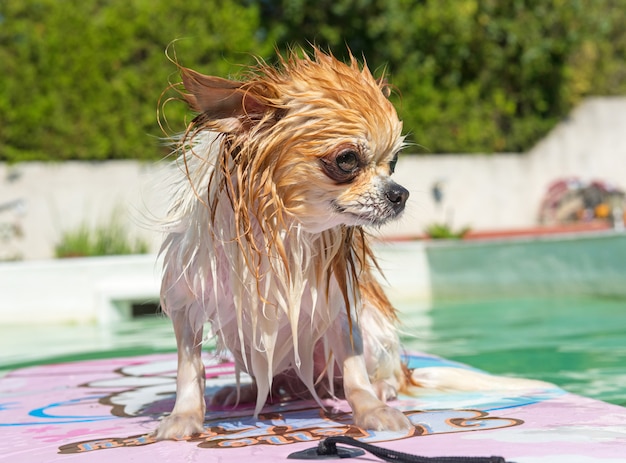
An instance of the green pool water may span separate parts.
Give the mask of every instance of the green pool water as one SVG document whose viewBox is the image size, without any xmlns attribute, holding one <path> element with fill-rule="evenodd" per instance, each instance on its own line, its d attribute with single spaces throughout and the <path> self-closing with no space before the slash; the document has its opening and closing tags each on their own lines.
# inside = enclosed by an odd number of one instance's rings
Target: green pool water
<svg viewBox="0 0 626 463">
<path fill-rule="evenodd" d="M 404 331 L 403 342 L 407 349 L 425 351 L 466 363 L 493 373 L 527 377 L 553 382 L 571 392 L 626 406 L 626 299 L 589 299 L 543 298 L 535 299 L 436 303 L 430 307 L 409 303 L 398 304 L 401 311 Z M 25 366 L 47 363 L 175 351 L 174 334 L 169 321 L 161 316 L 150 316 L 127 321 L 109 327 L 92 325 L 0 326 L 0 374 Z"/>
<path fill-rule="evenodd" d="M 535 299 L 437 303 L 423 314 L 401 305 L 405 327 L 409 335 L 404 336 L 404 343 L 409 347 L 434 353 L 480 368 L 493 373 L 534 378 L 554 383 L 571 392 L 626 406 L 626 300 L 592 298 L 586 299 L 551 298 Z"/>
</svg>

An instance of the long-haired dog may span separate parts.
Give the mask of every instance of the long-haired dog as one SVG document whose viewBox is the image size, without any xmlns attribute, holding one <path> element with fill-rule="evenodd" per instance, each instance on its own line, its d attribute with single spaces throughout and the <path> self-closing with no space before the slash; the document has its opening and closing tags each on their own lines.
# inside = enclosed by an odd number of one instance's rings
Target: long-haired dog
<svg viewBox="0 0 626 463">
<path fill-rule="evenodd" d="M 403 143 L 402 124 L 388 99 L 388 86 L 352 57 L 348 65 L 315 48 L 310 56 L 292 52 L 274 67 L 262 63 L 250 70 L 242 82 L 203 75 L 181 66 L 184 99 L 197 115 L 176 145 L 181 173 L 167 220 L 168 233 L 163 245 L 164 267 L 161 295 L 163 309 L 173 321 L 178 348 L 177 396 L 173 412 L 162 420 L 155 436 L 160 439 L 179 438 L 203 431 L 205 379 L 201 353 L 204 322 L 209 322 L 220 346 L 233 354 L 238 371 L 250 374 L 253 384 L 223 389 L 211 398 L 213 404 L 230 406 L 240 402 L 255 402 L 257 415 L 268 399 L 305 391 L 319 403 L 321 395 L 344 395 L 352 409 L 355 426 L 379 430 L 406 430 L 412 426 L 405 415 L 385 403 L 411 382 L 400 359 L 396 313 L 374 276 L 377 267 L 364 226 L 380 226 L 402 214 L 409 192 L 391 179 Z"/>
</svg>

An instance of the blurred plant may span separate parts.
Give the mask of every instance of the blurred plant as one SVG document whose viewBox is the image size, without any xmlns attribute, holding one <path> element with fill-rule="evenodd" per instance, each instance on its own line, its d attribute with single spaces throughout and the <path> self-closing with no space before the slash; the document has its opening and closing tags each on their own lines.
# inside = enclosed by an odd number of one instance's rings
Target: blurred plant
<svg viewBox="0 0 626 463">
<path fill-rule="evenodd" d="M 176 67 L 164 56 L 167 48 L 169 57 L 204 73 L 224 76 L 240 71 L 240 64 L 254 63 L 251 53 L 265 55 L 272 46 L 270 41 L 265 49 L 259 43 L 266 43 L 253 32 L 259 28 L 258 6 L 242 4 L 239 0 L 187 0 L 180 2 L 165 0 L 40 0 L 34 1 L 0 0 L 0 144 L 0 160 L 13 162 L 35 160 L 55 160 L 158 159 L 169 152 L 169 148 L 160 147 L 155 138 L 163 135 L 157 123 L 157 101 L 168 83 L 178 81 Z M 168 105 L 168 120 L 175 124 L 174 131 L 184 130 L 187 106 Z"/>
<path fill-rule="evenodd" d="M 386 69 L 390 81 L 400 92 L 394 98 L 405 127 L 422 151 L 430 153 L 463 152 L 522 152 L 533 146 L 586 95 L 624 94 L 626 90 L 626 66 L 623 57 L 626 50 L 626 0 L 388 0 L 275 0 L 260 2 L 263 22 L 274 31 L 279 48 L 296 43 L 303 45 L 312 40 L 330 49 L 339 56 L 346 57 L 346 44 L 357 58 L 364 56 L 373 70 Z"/>
<path fill-rule="evenodd" d="M 470 227 L 464 227 L 456 231 L 452 229 L 452 227 L 446 224 L 435 223 L 426 227 L 425 232 L 430 239 L 461 239 L 471 230 Z"/>
<path fill-rule="evenodd" d="M 124 225 L 119 221 L 117 214 L 113 214 L 110 223 L 99 225 L 93 228 L 84 223 L 77 228 L 63 233 L 59 242 L 55 247 L 55 255 L 59 258 L 100 256 L 111 255 L 145 254 L 150 250 L 147 242 L 139 238 L 132 239 Z"/>
</svg>

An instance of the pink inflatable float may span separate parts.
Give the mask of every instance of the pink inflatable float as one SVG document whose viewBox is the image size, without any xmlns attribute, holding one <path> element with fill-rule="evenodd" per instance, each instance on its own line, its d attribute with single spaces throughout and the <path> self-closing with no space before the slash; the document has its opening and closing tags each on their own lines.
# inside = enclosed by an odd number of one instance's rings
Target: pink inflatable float
<svg viewBox="0 0 626 463">
<path fill-rule="evenodd" d="M 314 402 L 300 401 L 268 405 L 257 419 L 251 418 L 251 409 L 207 410 L 204 432 L 185 441 L 156 442 L 148 435 L 156 428 L 159 418 L 170 411 L 174 401 L 176 356 L 168 354 L 38 366 L 13 371 L 0 379 L 0 460 L 16 463 L 27 462 L 187 462 L 232 461 L 260 463 L 282 461 L 294 453 L 315 447 L 320 440 L 330 436 L 349 436 L 359 441 L 398 451 L 425 456 L 478 456 L 501 455 L 507 461 L 520 463 L 626 462 L 626 408 L 574 395 L 554 387 L 519 394 L 486 392 L 441 393 L 399 398 L 393 405 L 404 411 L 415 427 L 408 433 L 370 432 L 353 427 L 347 403 L 330 399 L 324 411 Z M 234 382 L 233 365 L 206 355 L 207 393 Z M 421 354 L 411 354 L 408 358 L 410 368 L 468 368 L 446 360 Z M 348 461 L 379 461 L 368 454 Z"/>
</svg>

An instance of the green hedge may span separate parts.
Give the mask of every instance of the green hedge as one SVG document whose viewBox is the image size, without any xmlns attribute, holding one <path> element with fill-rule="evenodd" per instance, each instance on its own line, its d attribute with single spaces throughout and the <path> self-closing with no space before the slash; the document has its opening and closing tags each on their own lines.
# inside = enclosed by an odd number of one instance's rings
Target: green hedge
<svg viewBox="0 0 626 463">
<path fill-rule="evenodd" d="M 186 0 L 180 3 L 167 0 L 1 0 L 0 5 L 0 161 L 85 159 L 96 160 L 128 158 L 151 159 L 162 157 L 168 150 L 158 141 L 162 133 L 156 121 L 157 102 L 168 83 L 178 81 L 175 68 L 164 55 L 167 48 L 185 65 L 216 75 L 238 74 L 241 64 L 253 63 L 252 53 L 271 60 L 275 49 L 313 42 L 344 57 L 347 45 L 357 57 L 365 56 L 371 68 L 386 71 L 399 92 L 394 98 L 417 151 L 430 153 L 523 151 L 529 148 L 585 95 L 626 93 L 626 0 L 281 0 Z M 165 108 L 173 130 L 181 130 L 186 113 L 184 105 L 172 103 Z"/>
<path fill-rule="evenodd" d="M 9 161 L 82 159 L 95 160 L 128 158 L 151 159 L 162 156 L 166 151 L 157 138 L 163 135 L 157 123 L 157 102 L 169 81 L 178 81 L 175 68 L 165 56 L 165 50 L 175 39 L 174 49 L 182 63 L 201 67 L 203 71 L 222 75 L 237 71 L 236 63 L 252 61 L 247 51 L 269 52 L 251 32 L 259 28 L 259 15 L 256 7 L 246 7 L 231 1 L 213 0 L 186 0 L 182 2 L 155 0 L 1 0 L 0 6 L 0 159 Z M 180 130 L 185 111 L 182 106 L 171 105 L 174 112 L 170 116 Z"/>
</svg>

